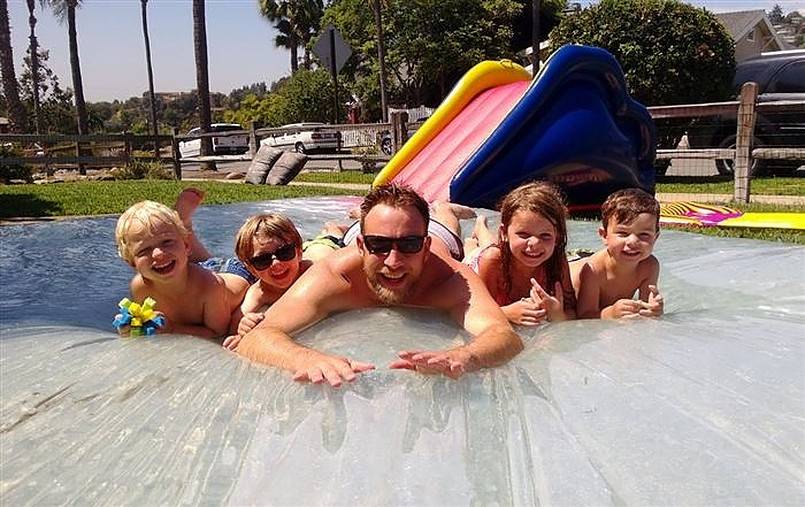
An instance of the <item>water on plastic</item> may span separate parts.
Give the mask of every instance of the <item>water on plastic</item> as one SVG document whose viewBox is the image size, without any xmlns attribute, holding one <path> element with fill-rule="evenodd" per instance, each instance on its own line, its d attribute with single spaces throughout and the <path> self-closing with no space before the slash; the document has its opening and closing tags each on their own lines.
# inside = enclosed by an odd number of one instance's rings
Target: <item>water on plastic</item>
<svg viewBox="0 0 805 507">
<path fill-rule="evenodd" d="M 398 350 L 414 347 L 443 348 L 466 339 L 454 324 L 434 312 L 378 308 L 337 315 L 303 333 L 298 340 L 320 349 L 372 362 L 380 367 L 341 389 L 293 383 L 286 373 L 249 363 L 211 341 L 183 336 L 120 339 L 109 326 L 120 298 L 126 295 L 131 269 L 115 256 L 113 217 L 0 228 L 0 505 L 80 504 L 391 505 L 557 505 L 805 504 L 805 389 L 803 335 L 805 319 L 805 248 L 757 241 L 715 238 L 664 230 L 656 248 L 667 315 L 660 319 L 622 322 L 576 321 L 521 330 L 527 349 L 506 366 L 465 376 L 458 381 L 385 368 Z M 289 213 L 306 236 L 314 235 L 324 220 L 342 220 L 350 199 L 328 198 L 202 207 L 196 216 L 196 229 L 211 251 L 231 256 L 234 233 L 246 217 L 261 210 Z M 596 223 L 570 223 L 570 247 L 597 248 Z"/>
</svg>

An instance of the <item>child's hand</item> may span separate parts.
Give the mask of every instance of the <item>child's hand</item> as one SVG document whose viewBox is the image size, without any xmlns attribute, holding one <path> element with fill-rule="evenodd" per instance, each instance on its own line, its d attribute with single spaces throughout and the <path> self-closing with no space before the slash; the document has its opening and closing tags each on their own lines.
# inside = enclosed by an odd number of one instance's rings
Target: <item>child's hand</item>
<svg viewBox="0 0 805 507">
<path fill-rule="evenodd" d="M 242 339 L 243 335 L 236 334 L 226 337 L 222 345 L 225 348 L 232 351 L 236 350 L 239 344 Z"/>
<path fill-rule="evenodd" d="M 509 321 L 515 324 L 526 326 L 536 326 L 545 319 L 547 314 L 546 310 L 541 308 L 529 298 L 524 298 L 501 308 Z"/>
<path fill-rule="evenodd" d="M 664 301 L 663 297 L 659 292 L 657 286 L 653 285 L 648 285 L 649 291 L 648 303 L 644 303 L 644 308 L 639 311 L 639 315 L 647 317 L 652 317 L 656 318 L 661 316 L 664 311 Z"/>
<path fill-rule="evenodd" d="M 545 291 L 534 278 L 531 278 L 532 287 L 530 291 L 530 299 L 535 302 L 537 306 L 546 311 L 547 317 L 549 321 L 565 320 L 564 306 L 562 286 L 560 282 L 555 282 L 555 292 L 556 296 L 552 296 Z"/>
<path fill-rule="evenodd" d="M 264 313 L 254 312 L 245 313 L 239 322 L 237 332 L 241 337 L 248 333 L 262 321 L 264 317 Z"/>
<path fill-rule="evenodd" d="M 117 329 L 119 336 L 128 336 L 130 333 L 130 325 L 126 324 L 119 327 Z"/>
<path fill-rule="evenodd" d="M 639 316 L 641 311 L 648 308 L 648 303 L 639 300 L 629 299 L 620 299 L 607 309 L 608 317 L 613 319 L 628 318 L 633 318 Z M 604 312 L 602 312 L 602 318 L 604 318 Z"/>
</svg>

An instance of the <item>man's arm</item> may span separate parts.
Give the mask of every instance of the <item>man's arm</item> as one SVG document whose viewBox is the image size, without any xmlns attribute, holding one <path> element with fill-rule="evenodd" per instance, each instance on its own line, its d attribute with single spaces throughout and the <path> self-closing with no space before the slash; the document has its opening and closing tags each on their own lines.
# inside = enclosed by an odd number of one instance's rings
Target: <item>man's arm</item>
<svg viewBox="0 0 805 507">
<path fill-rule="evenodd" d="M 294 373 L 294 379 L 316 383 L 326 381 L 334 386 L 340 385 L 342 380 L 353 381 L 356 373 L 372 369 L 371 365 L 350 360 L 346 358 L 333 356 L 296 344 L 291 335 L 323 319 L 332 312 L 348 308 L 351 285 L 334 272 L 327 262 L 320 262 L 306 271 L 283 296 L 266 311 L 264 320 L 242 338 L 237 349 L 238 353 L 251 360 L 285 369 Z"/>
</svg>

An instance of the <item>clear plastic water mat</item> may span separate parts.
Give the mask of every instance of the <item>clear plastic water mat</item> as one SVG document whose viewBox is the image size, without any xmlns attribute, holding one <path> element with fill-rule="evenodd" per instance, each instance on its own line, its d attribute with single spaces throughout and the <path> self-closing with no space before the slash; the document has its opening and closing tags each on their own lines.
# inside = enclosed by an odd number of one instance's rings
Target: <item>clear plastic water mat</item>
<svg viewBox="0 0 805 507">
<path fill-rule="evenodd" d="M 722 239 L 664 230 L 657 246 L 667 313 L 662 319 L 623 322 L 575 321 L 522 330 L 526 350 L 505 367 L 468 375 L 458 381 L 386 369 L 396 351 L 413 347 L 444 348 L 466 339 L 450 321 L 433 312 L 390 309 L 365 310 L 334 316 L 298 337 L 313 347 L 378 364 L 378 369 L 339 389 L 294 383 L 286 373 L 247 362 L 212 341 L 183 336 L 119 339 L 110 326 L 118 301 L 126 295 L 131 269 L 116 257 L 113 236 L 115 217 L 0 227 L 0 505 L 83 504 L 189 505 L 200 504 L 261 505 L 801 505 L 805 504 L 805 353 L 805 249 L 751 240 Z M 350 199 L 328 198 L 202 207 L 196 217 L 196 230 L 213 252 L 231 255 L 235 231 L 246 217 L 260 211 L 285 211 L 309 237 L 327 220 L 342 220 Z M 570 224 L 570 247 L 598 248 L 595 222 Z"/>
</svg>

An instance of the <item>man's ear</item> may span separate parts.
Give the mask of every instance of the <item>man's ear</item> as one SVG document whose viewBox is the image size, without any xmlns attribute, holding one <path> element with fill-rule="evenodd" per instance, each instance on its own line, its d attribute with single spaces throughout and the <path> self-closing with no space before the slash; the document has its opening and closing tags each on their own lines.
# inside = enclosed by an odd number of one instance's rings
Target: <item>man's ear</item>
<svg viewBox="0 0 805 507">
<path fill-rule="evenodd" d="M 430 256 L 431 252 L 430 248 L 432 239 L 430 235 L 426 235 L 423 244 L 423 249 L 425 253 L 425 259 L 426 259 Z"/>
<path fill-rule="evenodd" d="M 356 244 L 362 256 L 365 254 L 365 245 L 364 243 L 362 234 L 358 234 L 356 237 Z"/>
</svg>

